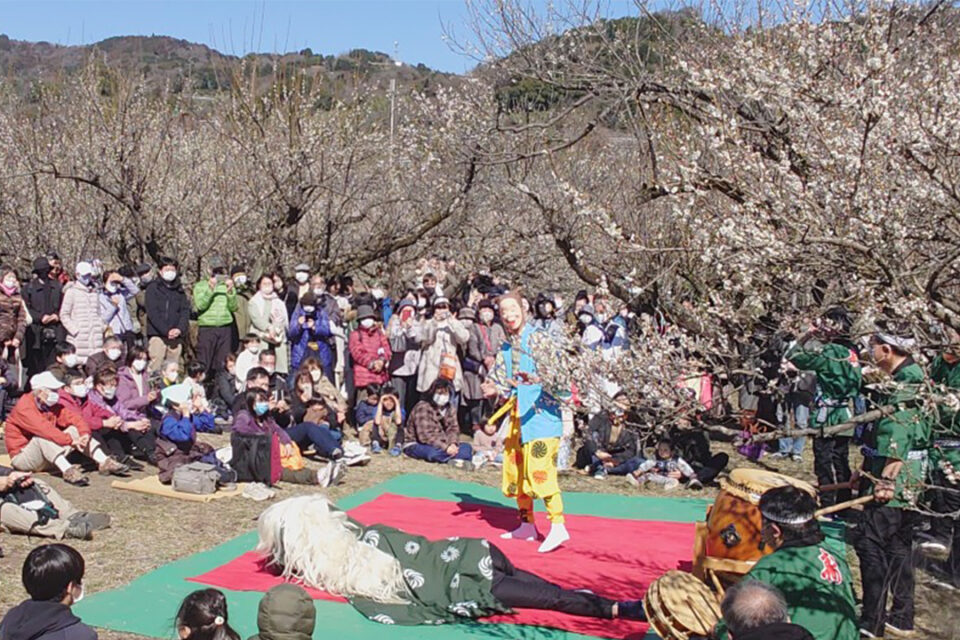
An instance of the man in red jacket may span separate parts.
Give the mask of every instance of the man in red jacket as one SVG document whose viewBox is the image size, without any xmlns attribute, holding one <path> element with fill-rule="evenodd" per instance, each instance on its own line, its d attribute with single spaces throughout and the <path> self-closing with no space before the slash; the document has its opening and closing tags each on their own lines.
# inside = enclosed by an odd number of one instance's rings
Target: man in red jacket
<svg viewBox="0 0 960 640">
<path fill-rule="evenodd" d="M 9 415 L 6 422 L 5 441 L 12 467 L 19 471 L 41 471 L 54 467 L 60 470 L 65 481 L 78 486 L 86 486 L 89 482 L 80 469 L 68 461 L 68 456 L 74 452 L 79 452 L 93 459 L 98 465 L 101 474 L 123 474 L 129 470 L 126 466 L 107 456 L 97 442 L 91 439 L 89 427 L 80 413 L 65 406 L 60 397 L 63 384 L 52 373 L 44 372 L 33 376 L 30 381 L 32 392 L 22 396 Z"/>
<path fill-rule="evenodd" d="M 362 402 L 366 396 L 365 388 L 372 383 L 382 385 L 390 379 L 388 366 L 392 355 L 388 340 L 382 329 L 377 323 L 373 308 L 368 305 L 359 305 L 358 310 L 359 328 L 349 335 L 349 349 L 354 369 L 354 385 L 357 390 L 357 403 Z"/>
</svg>

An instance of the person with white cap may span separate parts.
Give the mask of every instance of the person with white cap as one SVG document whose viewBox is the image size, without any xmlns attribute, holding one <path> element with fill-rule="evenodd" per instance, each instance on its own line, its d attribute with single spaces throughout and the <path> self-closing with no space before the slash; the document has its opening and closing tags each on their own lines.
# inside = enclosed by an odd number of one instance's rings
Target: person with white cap
<svg viewBox="0 0 960 640">
<path fill-rule="evenodd" d="M 156 446 L 156 455 L 160 482 L 167 484 L 171 482 L 176 468 L 189 463 L 198 461 L 214 451 L 212 445 L 197 441 L 197 432 L 213 433 L 219 431 L 212 413 L 200 411 L 200 397 L 195 397 L 189 384 L 181 383 L 166 387 L 161 393 L 162 405 L 167 411 L 162 420 L 157 433 Z M 221 482 L 225 484 L 235 480 L 228 476 L 229 472 L 218 465 L 217 469 L 221 474 Z"/>
<path fill-rule="evenodd" d="M 931 436 L 931 420 L 921 397 L 929 383 L 924 372 L 911 356 L 915 341 L 900 330 L 877 331 L 868 341 L 872 364 L 892 378 L 892 384 L 885 385 L 876 407 L 892 407 L 894 411 L 865 428 L 860 495 L 874 494 L 876 500 L 865 507 L 855 532 L 854 545 L 860 560 L 863 588 L 860 630 L 864 637 L 906 637 L 914 634 L 914 589 L 915 585 L 913 543 L 921 515 L 913 508 L 924 489 L 927 454 Z M 887 612 L 888 595 L 893 597 L 891 607 Z"/>
<path fill-rule="evenodd" d="M 67 483 L 85 487 L 89 482 L 78 467 L 69 463 L 68 456 L 75 452 L 86 455 L 96 462 L 102 475 L 123 475 L 130 469 L 107 455 L 96 441 L 92 439 L 89 427 L 82 416 L 62 403 L 59 395 L 64 384 L 48 371 L 32 376 L 30 382 L 32 391 L 22 396 L 6 420 L 5 442 L 13 468 L 19 471 L 42 471 L 52 468 L 58 469 Z"/>
<path fill-rule="evenodd" d="M 76 267 L 77 280 L 64 286 L 59 318 L 67 334 L 67 341 L 74 345 L 80 358 L 85 358 L 102 349 L 104 331 L 106 326 L 101 315 L 100 304 L 100 288 L 95 276 L 94 264 L 84 261 L 78 263 Z"/>
<path fill-rule="evenodd" d="M 463 375 L 458 353 L 458 347 L 464 347 L 470 340 L 470 331 L 451 312 L 449 299 L 438 294 L 433 303 L 433 317 L 423 323 L 420 345 L 421 353 L 418 375 L 417 391 L 421 394 L 426 394 L 438 377 L 445 379 L 452 384 L 456 394 L 460 394 L 463 384 Z M 452 402 L 455 408 L 459 405 L 456 398 Z"/>
</svg>

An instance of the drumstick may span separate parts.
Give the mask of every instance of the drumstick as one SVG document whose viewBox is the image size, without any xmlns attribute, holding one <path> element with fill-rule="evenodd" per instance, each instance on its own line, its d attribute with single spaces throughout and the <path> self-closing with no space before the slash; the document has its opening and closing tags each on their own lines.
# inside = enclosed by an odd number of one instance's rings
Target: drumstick
<svg viewBox="0 0 960 640">
<path fill-rule="evenodd" d="M 847 489 L 852 489 L 854 482 L 847 482 L 845 483 L 838 483 L 826 485 L 817 488 L 819 493 L 825 493 Z"/>
<path fill-rule="evenodd" d="M 817 510 L 813 515 L 818 518 L 822 516 L 827 515 L 860 505 L 864 505 L 871 502 L 876 498 L 874 495 L 864 496 L 827 507 Z"/>
</svg>

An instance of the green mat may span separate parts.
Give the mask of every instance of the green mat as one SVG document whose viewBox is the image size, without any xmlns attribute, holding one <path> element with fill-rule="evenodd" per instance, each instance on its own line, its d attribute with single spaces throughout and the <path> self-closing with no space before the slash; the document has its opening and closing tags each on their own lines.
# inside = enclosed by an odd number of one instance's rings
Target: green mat
<svg viewBox="0 0 960 640">
<path fill-rule="evenodd" d="M 202 586 L 185 580 L 223 565 L 256 546 L 256 532 L 250 532 L 214 548 L 166 565 L 135 580 L 122 588 L 89 596 L 73 608 L 77 614 L 92 626 L 157 638 L 174 638 L 173 617 L 180 602 L 186 595 Z M 592 515 L 611 518 L 656 520 L 674 522 L 694 522 L 702 518 L 710 501 L 699 499 L 653 497 L 632 497 L 607 494 L 564 493 L 565 511 L 571 515 Z M 338 504 L 345 509 L 352 509 L 385 493 L 448 501 L 461 501 L 468 498 L 514 506 L 496 488 L 417 474 L 400 476 L 342 499 Z M 439 627 L 392 627 L 389 632 L 390 640 L 460 640 L 479 636 L 528 640 L 581 640 L 588 636 L 546 628 L 506 624 L 461 624 Z M 318 613 L 315 637 L 352 638 L 372 638 L 384 632 L 383 626 L 365 619 L 346 604 L 319 600 L 315 602 Z M 262 593 L 227 590 L 230 624 L 245 638 L 256 633 L 256 614 Z"/>
</svg>

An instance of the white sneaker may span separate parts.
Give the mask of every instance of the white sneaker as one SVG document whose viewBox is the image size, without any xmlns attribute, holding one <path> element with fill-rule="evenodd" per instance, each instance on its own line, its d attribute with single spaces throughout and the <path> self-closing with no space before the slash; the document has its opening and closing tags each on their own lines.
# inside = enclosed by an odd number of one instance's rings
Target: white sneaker
<svg viewBox="0 0 960 640">
<path fill-rule="evenodd" d="M 341 482 L 347 471 L 347 467 L 339 461 L 331 463 L 333 467 L 332 473 L 331 486 L 336 486 Z"/>
<path fill-rule="evenodd" d="M 524 522 L 516 529 L 510 532 L 505 533 L 500 536 L 503 539 L 515 539 L 527 541 L 536 541 L 538 537 L 538 533 L 535 524 Z"/>
<path fill-rule="evenodd" d="M 275 496 L 275 492 L 268 488 L 263 483 L 249 483 L 243 489 L 242 496 L 257 501 L 263 501 L 271 499 Z"/>
<path fill-rule="evenodd" d="M 948 547 L 943 543 L 935 539 L 929 539 L 919 543 L 919 548 L 923 551 L 937 553 L 945 553 L 949 551 Z"/>
<path fill-rule="evenodd" d="M 323 468 L 318 470 L 316 474 L 318 485 L 325 488 L 331 486 L 333 479 L 333 474 L 336 463 L 329 463 Z"/>
<path fill-rule="evenodd" d="M 674 490 L 679 487 L 680 483 L 676 478 L 669 478 L 663 485 L 665 490 L 670 491 Z"/>
<path fill-rule="evenodd" d="M 552 524 L 550 531 L 546 538 L 537 551 L 540 553 L 547 553 L 553 551 L 564 543 L 570 540 L 570 536 L 564 524 Z"/>
<path fill-rule="evenodd" d="M 342 449 L 344 457 L 356 457 L 367 454 L 367 448 L 354 441 L 347 441 L 342 444 Z"/>
<path fill-rule="evenodd" d="M 356 456 L 349 456 L 345 455 L 340 461 L 347 466 L 363 466 L 369 464 L 372 458 L 364 453 Z"/>
</svg>

